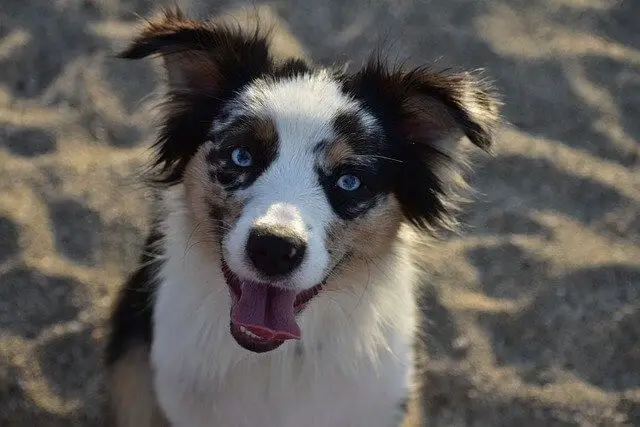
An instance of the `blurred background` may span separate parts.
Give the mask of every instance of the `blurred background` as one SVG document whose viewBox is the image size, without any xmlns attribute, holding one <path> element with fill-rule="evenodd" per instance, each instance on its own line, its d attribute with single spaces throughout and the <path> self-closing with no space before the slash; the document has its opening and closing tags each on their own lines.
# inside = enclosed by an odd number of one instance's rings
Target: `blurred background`
<svg viewBox="0 0 640 427">
<path fill-rule="evenodd" d="M 481 158 L 471 182 L 479 191 L 463 217 L 465 232 L 436 246 L 428 262 L 434 278 L 426 286 L 424 305 L 430 359 L 422 378 L 425 384 L 424 404 L 430 426 L 640 426 L 640 1 L 590 0 L 502 0 L 328 1 L 291 0 L 249 5 L 279 21 L 315 59 L 328 63 L 350 61 L 355 69 L 372 49 L 384 42 L 391 54 L 412 64 L 430 63 L 436 68 L 484 68 L 503 95 L 506 124 L 499 132 L 494 158 Z M 146 0 L 1 0 L 0 5 L 0 427 L 98 426 L 104 391 L 100 360 L 105 317 L 119 283 L 133 267 L 145 232 L 149 194 L 136 182 L 153 135 L 153 93 L 159 74 L 147 63 L 116 61 L 111 55 L 135 33 L 138 15 L 147 16 L 166 2 Z M 226 12 L 248 4 L 234 1 L 177 1 L 194 17 Z"/>
</svg>

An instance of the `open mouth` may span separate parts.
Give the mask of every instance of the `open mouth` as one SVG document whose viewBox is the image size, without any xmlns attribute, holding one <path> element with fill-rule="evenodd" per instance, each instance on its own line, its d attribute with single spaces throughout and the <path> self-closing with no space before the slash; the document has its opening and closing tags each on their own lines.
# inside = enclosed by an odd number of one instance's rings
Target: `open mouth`
<svg viewBox="0 0 640 427">
<path fill-rule="evenodd" d="M 242 280 L 230 270 L 226 263 L 222 260 L 222 271 L 230 291 L 232 302 L 230 318 L 230 332 L 239 345 L 248 350 L 259 353 L 274 350 L 288 339 L 301 339 L 301 332 L 296 320 L 296 315 L 304 309 L 308 302 L 320 292 L 324 283 L 320 283 L 312 288 L 299 292 L 265 283 Z"/>
</svg>

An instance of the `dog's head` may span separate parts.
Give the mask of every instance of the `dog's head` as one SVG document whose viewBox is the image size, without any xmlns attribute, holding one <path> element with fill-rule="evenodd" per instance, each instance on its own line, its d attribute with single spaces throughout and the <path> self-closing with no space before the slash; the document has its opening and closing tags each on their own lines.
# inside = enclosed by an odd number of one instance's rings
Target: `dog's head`
<svg viewBox="0 0 640 427">
<path fill-rule="evenodd" d="M 166 12 L 160 19 L 149 22 L 145 30 L 120 56 L 135 59 L 154 54 L 162 56 L 168 77 L 167 111 L 158 142 L 157 168 L 165 185 L 184 184 L 188 207 L 199 231 L 218 244 L 222 269 L 232 295 L 231 330 L 238 343 L 254 352 L 273 349 L 287 339 L 300 337 L 295 316 L 322 287 L 328 276 L 344 263 L 371 260 L 389 249 L 404 221 L 424 230 L 433 230 L 451 221 L 450 180 L 462 160 L 457 141 L 465 136 L 482 149 L 489 149 L 497 105 L 488 91 L 469 74 L 437 73 L 422 67 L 410 70 L 389 69 L 376 59 L 353 74 L 313 66 L 300 59 L 277 61 L 270 56 L 268 40 L 257 32 L 250 35 L 232 28 L 189 20 L 179 12 Z"/>
</svg>

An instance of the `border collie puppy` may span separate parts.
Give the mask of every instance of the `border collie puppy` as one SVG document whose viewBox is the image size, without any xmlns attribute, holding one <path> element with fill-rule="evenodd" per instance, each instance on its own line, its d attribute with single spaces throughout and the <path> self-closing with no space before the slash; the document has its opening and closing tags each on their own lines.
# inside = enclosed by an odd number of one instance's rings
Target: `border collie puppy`
<svg viewBox="0 0 640 427">
<path fill-rule="evenodd" d="M 138 269 L 123 287 L 113 312 L 107 358 L 113 424 L 122 427 L 390 427 L 402 424 L 407 400 L 413 391 L 414 347 L 418 318 L 415 291 L 418 274 L 415 240 L 453 223 L 453 192 L 464 158 L 458 141 L 464 137 L 487 150 L 498 113 L 491 90 L 467 73 L 438 73 L 425 68 L 389 68 L 376 58 L 356 72 L 320 67 L 298 58 L 278 59 L 271 53 L 268 36 L 217 23 L 189 20 L 178 9 L 153 20 L 120 56 L 134 60 L 156 54 L 162 58 L 169 82 L 162 125 L 157 141 L 155 167 L 160 204 Z"/>
</svg>

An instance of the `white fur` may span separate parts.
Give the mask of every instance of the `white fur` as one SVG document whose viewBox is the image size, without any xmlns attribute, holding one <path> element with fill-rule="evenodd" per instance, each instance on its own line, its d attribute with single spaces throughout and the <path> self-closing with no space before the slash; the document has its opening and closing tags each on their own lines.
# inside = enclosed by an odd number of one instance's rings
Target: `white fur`
<svg viewBox="0 0 640 427">
<path fill-rule="evenodd" d="M 155 373 L 155 387 L 161 406 L 174 427 L 392 427 L 397 420 L 397 405 L 410 391 L 413 369 L 412 350 L 415 322 L 415 305 L 412 287 L 414 272 L 399 244 L 380 265 L 380 271 L 352 271 L 340 276 L 337 280 L 362 284 L 363 294 L 319 294 L 300 316 L 302 356 L 297 356 L 296 342 L 290 341 L 270 353 L 255 354 L 241 348 L 229 333 L 230 298 L 215 254 L 197 244 L 184 254 L 193 225 L 184 204 L 183 189 L 179 185 L 166 195 L 167 218 L 164 222 L 166 261 L 160 273 L 161 280 L 154 309 L 154 339 L 152 347 L 152 362 Z"/>
<path fill-rule="evenodd" d="M 164 197 L 166 216 L 163 222 L 165 261 L 159 275 L 160 282 L 154 309 L 154 336 L 152 348 L 155 387 L 160 405 L 174 427 L 393 427 L 400 421 L 398 404 L 410 393 L 413 370 L 412 344 L 416 320 L 413 287 L 416 273 L 408 260 L 407 248 L 398 240 L 378 262 L 375 269 L 349 270 L 329 279 L 328 290 L 315 297 L 298 317 L 303 339 L 299 342 L 288 341 L 274 351 L 262 354 L 251 353 L 238 345 L 229 332 L 230 295 L 221 271 L 219 249 L 189 241 L 194 225 L 185 201 L 184 187 L 180 184 L 167 191 Z M 289 281 L 300 289 L 308 288 L 322 281 L 330 268 L 324 241 L 327 227 L 335 215 L 317 181 L 312 151 L 315 144 L 332 135 L 331 121 L 337 111 L 353 110 L 358 106 L 343 95 L 328 76 L 320 75 L 315 78 L 301 77 L 277 83 L 259 82 L 242 94 L 236 108 L 274 119 L 279 137 L 279 153 L 275 162 L 243 193 L 248 201 L 238 221 L 223 242 L 223 254 L 231 269 L 244 278 L 252 278 L 253 274 L 244 261 L 244 247 L 250 227 L 260 223 L 284 225 L 295 230 L 308 240 L 307 257 Z"/>
</svg>

